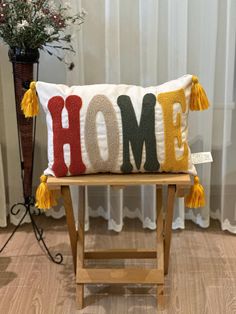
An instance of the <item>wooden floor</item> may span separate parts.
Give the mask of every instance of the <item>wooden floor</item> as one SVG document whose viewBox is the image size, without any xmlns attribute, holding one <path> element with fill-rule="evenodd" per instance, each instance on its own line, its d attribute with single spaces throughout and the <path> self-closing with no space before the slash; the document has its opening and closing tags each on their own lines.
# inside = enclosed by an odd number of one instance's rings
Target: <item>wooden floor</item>
<svg viewBox="0 0 236 314">
<path fill-rule="evenodd" d="M 86 286 L 85 310 L 76 311 L 75 296 L 75 281 L 65 219 L 58 220 L 42 217 L 38 217 L 40 224 L 44 227 L 47 242 L 52 252 L 61 252 L 64 256 L 64 265 L 55 265 L 46 258 L 35 239 L 29 225 L 23 225 L 0 257 L 0 313 L 9 314 L 72 314 L 76 313 L 97 314 L 130 314 L 157 313 L 156 306 L 155 289 L 151 287 L 131 286 Z M 211 228 L 204 230 L 189 222 L 185 231 L 175 231 L 173 235 L 171 251 L 169 274 L 165 281 L 166 309 L 159 313 L 204 314 L 227 314 L 236 313 L 236 237 L 220 230 L 219 224 L 213 221 Z M 119 234 L 107 230 L 107 224 L 102 218 L 91 219 L 90 230 L 87 234 L 86 241 L 86 248 L 127 247 L 131 244 L 135 247 L 155 247 L 155 232 L 142 229 L 141 224 L 138 220 L 125 220 L 125 226 L 123 232 Z M 12 228 L 0 229 L 0 243 L 4 242 Z M 142 262 L 148 267 L 152 266 L 152 260 Z M 126 265 L 136 264 L 139 262 L 127 260 Z M 123 261 L 115 261 L 115 266 L 119 267 Z M 105 262 L 101 261 L 95 267 Z"/>
</svg>

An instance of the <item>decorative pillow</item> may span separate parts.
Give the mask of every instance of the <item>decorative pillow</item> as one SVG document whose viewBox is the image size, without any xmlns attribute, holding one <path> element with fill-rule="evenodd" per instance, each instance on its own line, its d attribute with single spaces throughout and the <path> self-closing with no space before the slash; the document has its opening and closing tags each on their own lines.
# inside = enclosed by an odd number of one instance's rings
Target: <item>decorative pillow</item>
<svg viewBox="0 0 236 314">
<path fill-rule="evenodd" d="M 192 162 L 190 149 L 188 145 L 188 117 L 189 109 L 196 110 L 202 110 L 208 107 L 207 97 L 197 78 L 191 75 L 185 75 L 177 79 L 158 86 L 144 88 L 139 86 L 102 84 L 98 85 L 76 86 L 71 87 L 41 82 L 31 83 L 30 91 L 23 100 L 22 108 L 27 116 L 31 116 L 30 110 L 37 112 L 34 105 L 29 104 L 35 102 L 35 88 L 46 116 L 48 135 L 48 167 L 43 174 L 60 177 L 65 176 L 107 172 L 114 173 L 159 172 L 182 172 L 197 175 L 196 170 Z"/>
</svg>

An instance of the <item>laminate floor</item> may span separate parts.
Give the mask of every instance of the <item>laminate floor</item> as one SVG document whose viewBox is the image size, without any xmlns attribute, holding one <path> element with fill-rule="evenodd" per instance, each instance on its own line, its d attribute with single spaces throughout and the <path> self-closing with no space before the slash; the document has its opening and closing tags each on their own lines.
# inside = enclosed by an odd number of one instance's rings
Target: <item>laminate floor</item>
<svg viewBox="0 0 236 314">
<path fill-rule="evenodd" d="M 106 285 L 86 286 L 85 292 L 86 296 L 85 303 L 86 307 L 81 311 L 76 311 L 75 296 L 75 281 L 69 244 L 69 239 L 65 219 L 56 220 L 44 217 L 37 217 L 38 221 L 45 231 L 46 240 L 52 253 L 62 252 L 64 259 L 63 265 L 57 265 L 48 260 L 42 251 L 34 237 L 30 225 L 23 225 L 0 256 L 0 314 L 94 314 L 123 314 L 127 313 L 141 314 L 145 313 L 150 314 L 157 313 L 156 307 L 155 288 L 151 286 L 110 286 Z M 218 223 L 213 220 L 209 229 L 201 229 L 189 221 L 185 230 L 173 232 L 169 273 L 165 281 L 166 309 L 159 313 L 173 314 L 177 313 L 186 314 L 227 314 L 236 313 L 236 237 L 226 232 L 222 232 Z M 123 232 L 118 234 L 112 231 L 107 231 L 107 222 L 100 218 L 92 218 L 90 226 L 90 231 L 86 233 L 86 245 L 88 249 L 111 247 L 144 247 L 151 248 L 155 247 L 155 231 L 142 229 L 141 223 L 137 220 L 126 219 Z M 12 226 L 5 229 L 0 229 L 0 246 L 12 231 Z M 113 262 L 107 261 L 118 267 L 123 264 L 128 265 L 137 265 L 138 261 L 125 260 L 125 262 L 117 260 Z M 141 266 L 151 267 L 155 261 L 149 260 L 141 260 Z M 101 260 L 99 266 L 100 266 L 106 262 Z"/>
</svg>

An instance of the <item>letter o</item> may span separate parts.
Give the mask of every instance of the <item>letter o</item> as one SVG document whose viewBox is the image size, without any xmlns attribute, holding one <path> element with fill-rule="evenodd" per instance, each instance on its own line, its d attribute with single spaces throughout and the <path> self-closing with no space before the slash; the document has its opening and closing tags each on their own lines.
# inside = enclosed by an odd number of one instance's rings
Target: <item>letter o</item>
<svg viewBox="0 0 236 314">
<path fill-rule="evenodd" d="M 85 144 L 89 160 L 95 172 L 112 172 L 116 165 L 118 159 L 119 151 L 119 128 L 116 113 L 110 100 L 104 95 L 95 95 L 89 104 L 86 116 L 85 123 Z M 107 133 L 108 159 L 104 160 L 101 156 L 97 138 L 98 138 L 97 130 L 96 125 L 96 117 L 98 112 L 102 113 L 104 117 Z"/>
</svg>

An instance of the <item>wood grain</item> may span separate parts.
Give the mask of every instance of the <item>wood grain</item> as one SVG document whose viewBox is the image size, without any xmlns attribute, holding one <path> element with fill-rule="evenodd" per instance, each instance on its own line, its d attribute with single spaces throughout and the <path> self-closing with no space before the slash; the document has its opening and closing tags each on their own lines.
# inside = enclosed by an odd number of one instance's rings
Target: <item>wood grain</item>
<svg viewBox="0 0 236 314">
<path fill-rule="evenodd" d="M 30 225 L 23 224 L 0 257 L 0 313 L 9 314 L 107 314 L 131 314 L 156 314 L 156 288 L 152 286 L 122 285 L 109 285 L 85 286 L 85 308 L 77 312 L 75 300 L 75 277 L 73 271 L 73 264 L 67 227 L 65 218 L 59 220 L 55 220 L 48 217 L 36 217 L 39 224 L 44 228 L 46 240 L 53 254 L 60 252 L 64 255 L 63 265 L 57 265 L 48 260 L 35 240 Z M 164 292 L 166 305 L 165 309 L 157 312 L 163 314 L 231 314 L 236 313 L 236 244 L 235 235 L 221 231 L 219 223 L 212 220 L 210 229 L 203 229 L 190 222 L 186 222 L 186 229 L 173 232 L 172 237 L 170 266 L 168 275 L 165 280 L 165 288 Z M 101 218 L 90 218 L 90 230 L 86 233 L 85 250 L 109 249 L 133 247 L 139 246 L 148 250 L 156 246 L 156 231 L 142 229 L 142 223 L 137 219 L 125 219 L 122 234 L 107 230 L 107 221 Z M 107 261 L 99 260 L 91 266 L 100 268 L 104 265 L 110 267 L 116 266 L 135 267 L 141 263 L 146 267 L 154 268 L 156 264 L 156 258 L 145 260 L 115 260 Z M 0 229 L 0 243 L 4 242 L 12 229 L 12 225 L 6 229 Z"/>
<path fill-rule="evenodd" d="M 74 266 L 74 270 L 76 273 L 76 262 L 77 242 L 77 233 L 76 229 L 74 216 L 73 211 L 72 201 L 71 197 L 70 190 L 69 186 L 63 186 L 61 189 L 61 193 L 63 197 L 64 201 L 64 206 L 66 214 L 67 225 L 68 227 L 68 231 L 70 239 L 71 248 L 72 252 Z"/>
<path fill-rule="evenodd" d="M 163 283 L 164 279 L 164 274 L 162 270 L 152 269 L 144 269 L 136 268 L 138 269 L 133 268 L 119 269 L 108 268 L 104 269 L 90 269 L 78 269 L 76 279 L 77 283 L 96 283 L 101 284 L 99 283 L 107 284 L 111 283 L 116 284 L 132 284 L 130 283 L 137 284 L 152 284 Z"/>
<path fill-rule="evenodd" d="M 78 220 L 78 233 L 77 254 L 77 268 L 76 276 L 77 278 L 78 271 L 84 267 L 84 252 L 85 234 L 84 236 L 85 228 L 85 188 L 84 186 L 80 186 L 79 191 L 79 199 Z M 76 280 L 76 300 L 79 309 L 83 309 L 84 305 L 84 284 L 80 282 L 79 284 Z"/>
<path fill-rule="evenodd" d="M 136 185 L 157 184 L 155 185 L 162 184 L 177 184 L 182 186 L 191 184 L 191 180 L 189 174 L 148 174 L 144 173 L 142 174 L 107 174 L 83 175 L 75 177 L 64 177 L 58 178 L 52 177 L 48 177 L 47 183 L 49 186 L 68 185 L 86 185 L 99 186 L 103 185 L 120 186 Z"/>
<path fill-rule="evenodd" d="M 176 191 L 176 197 L 182 198 L 183 197 L 189 193 L 190 191 L 190 186 L 182 186 L 178 185 Z"/>
<path fill-rule="evenodd" d="M 167 195 L 166 216 L 165 219 L 164 238 L 164 271 L 166 275 L 168 273 L 169 263 L 170 247 L 171 243 L 172 231 L 172 225 L 173 217 L 174 203 L 176 187 L 174 185 L 170 185 L 168 186 Z"/>
<path fill-rule="evenodd" d="M 157 242 L 157 255 L 156 259 L 157 263 L 157 268 L 161 270 L 163 273 L 164 269 L 164 253 L 163 224 L 163 199 L 162 201 L 163 195 L 163 191 L 157 185 L 156 188 L 156 206 L 157 226 L 156 232 Z M 160 309 L 164 308 L 165 303 L 164 296 L 164 284 L 161 284 L 157 286 L 157 305 Z"/>
<path fill-rule="evenodd" d="M 157 255 L 156 250 L 152 249 L 153 250 L 142 249 L 138 249 L 134 248 L 136 249 L 115 249 L 103 250 L 89 251 L 85 252 L 85 258 L 88 259 L 123 259 L 121 258 L 128 259 L 141 259 L 156 258 Z"/>
</svg>

